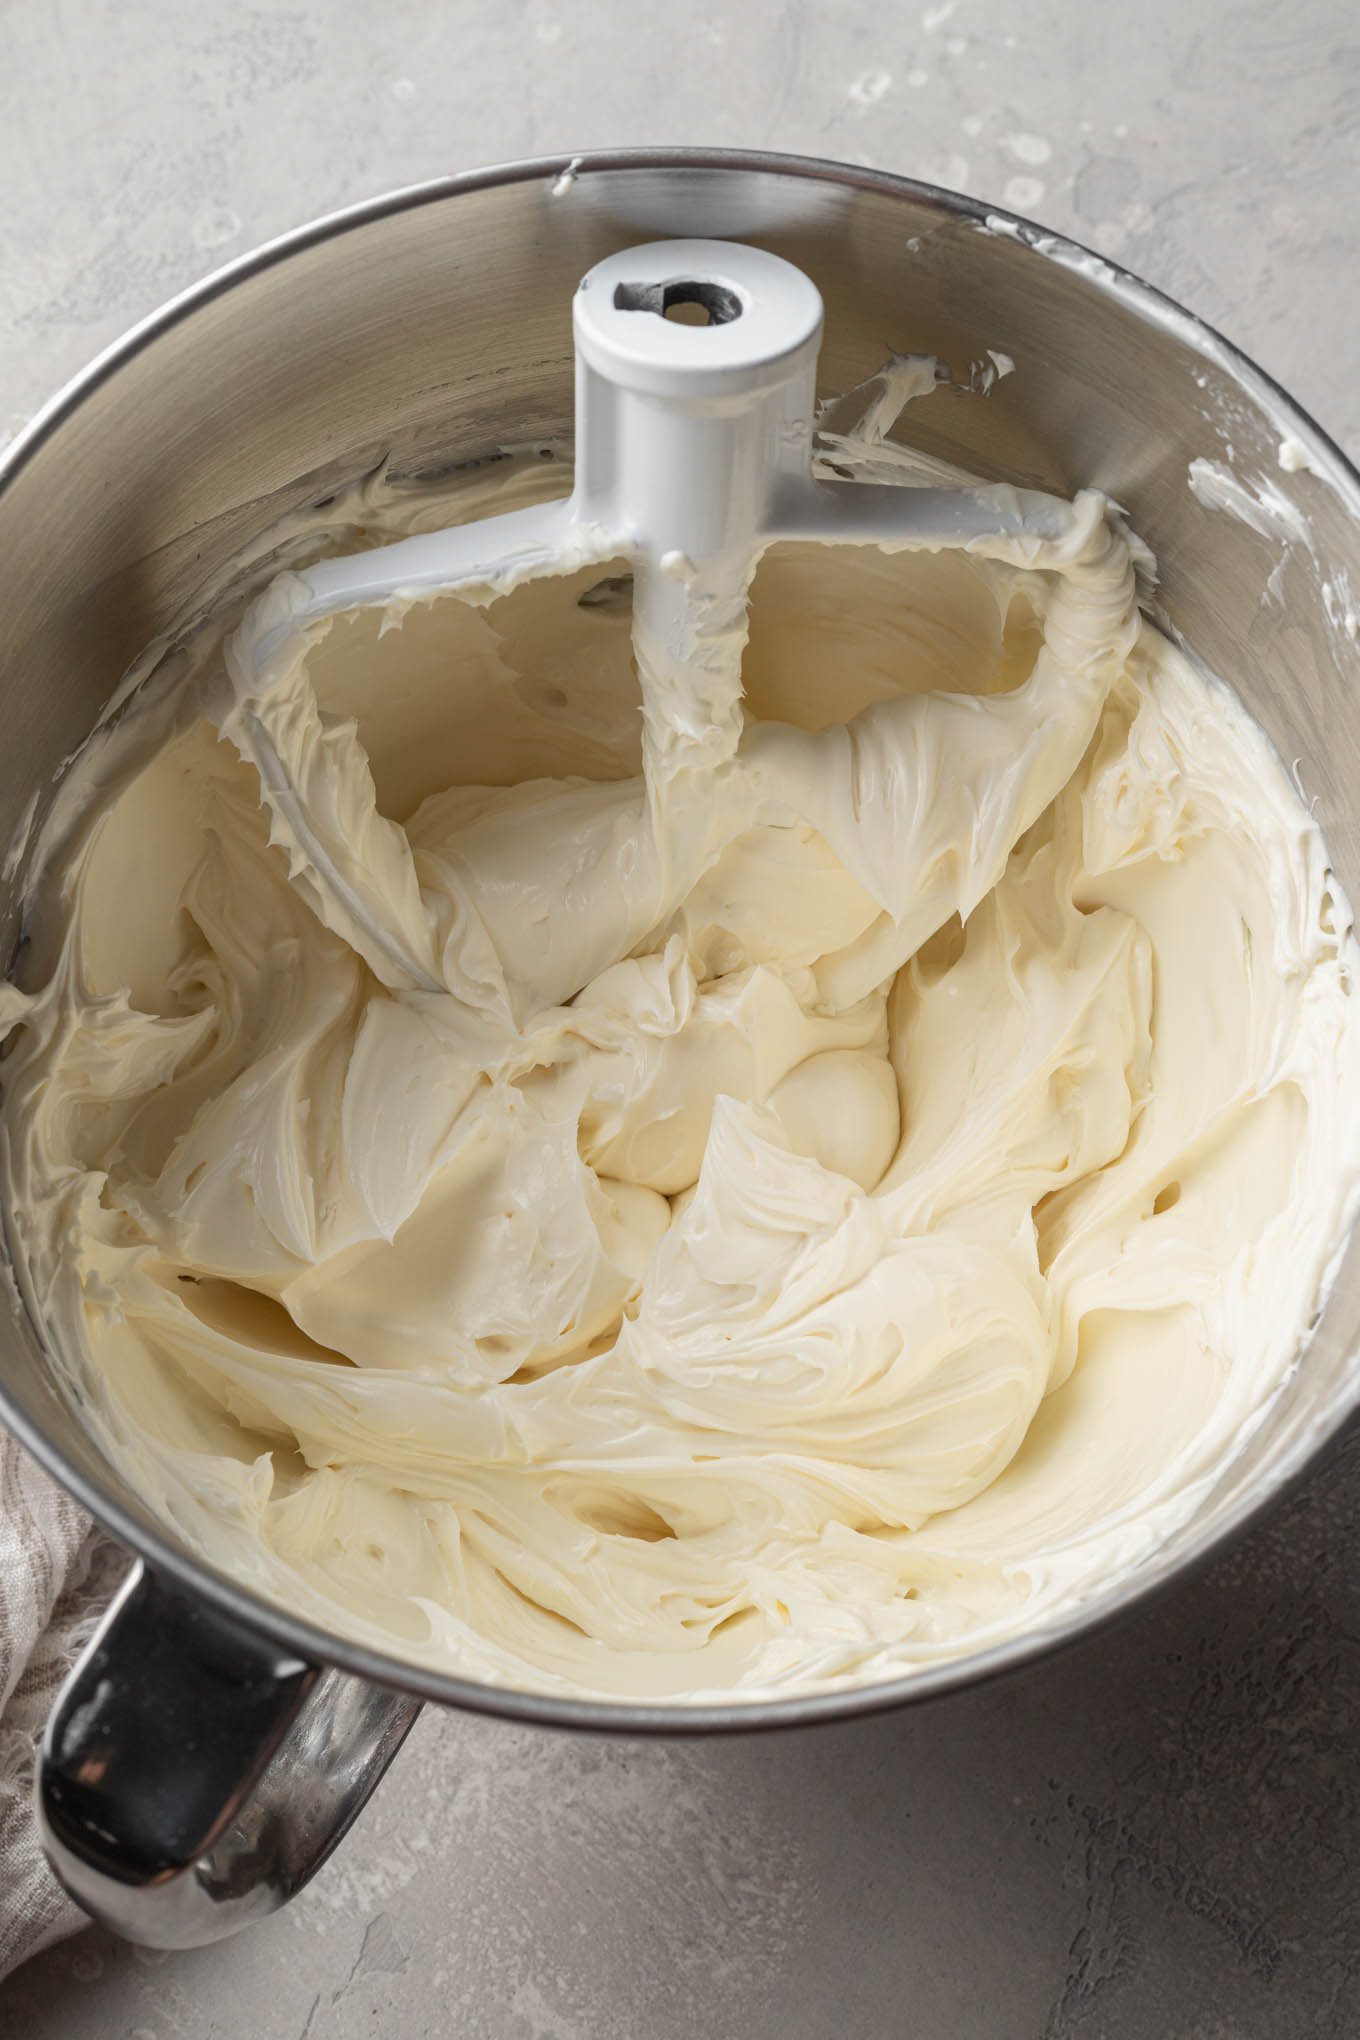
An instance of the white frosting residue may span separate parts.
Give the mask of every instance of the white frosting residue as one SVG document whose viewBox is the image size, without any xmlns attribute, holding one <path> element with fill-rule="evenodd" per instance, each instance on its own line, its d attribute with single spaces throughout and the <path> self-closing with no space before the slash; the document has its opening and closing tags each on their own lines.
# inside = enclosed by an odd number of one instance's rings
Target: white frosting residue
<svg viewBox="0 0 1360 2040">
<path fill-rule="evenodd" d="M 1248 480 L 1222 464 L 1199 458 L 1189 463 L 1190 490 L 1204 507 L 1226 512 L 1265 537 L 1288 543 L 1296 542 L 1311 548 L 1311 535 L 1306 517 L 1266 476 Z"/>
<path fill-rule="evenodd" d="M 571 191 L 577 180 L 584 158 L 580 156 L 573 156 L 554 180 L 550 188 L 550 195 L 554 198 L 564 197 Z"/>
<path fill-rule="evenodd" d="M 1335 569 L 1331 577 L 1322 581 L 1321 590 L 1324 610 L 1333 629 L 1353 642 L 1360 640 L 1360 617 L 1350 587 L 1349 578 L 1343 569 Z"/>
<path fill-rule="evenodd" d="M 375 898 L 446 991 L 393 984 L 262 802 L 258 779 L 205 719 L 175 728 L 96 815 L 37 905 L 60 939 L 41 983 L 0 989 L 4 1090 L 0 1154 L 23 1278 L 92 1429 L 126 1477 L 196 1551 L 312 1619 L 413 1660 L 521 1687 L 632 1697 L 766 1696 L 884 1678 L 1047 1624 L 1133 1570 L 1194 1508 L 1294 1363 L 1360 1182 L 1360 1040 L 1352 1005 L 1356 950 L 1319 833 L 1258 729 L 1138 615 L 1129 545 L 1097 497 L 1081 498 L 1068 536 L 1016 561 L 776 547 L 756 576 L 740 741 L 721 764 L 644 772 L 623 567 L 523 587 L 478 609 L 453 600 L 329 624 L 268 689 L 272 735 Z M 839 460 L 902 479 L 911 457 L 877 440 L 925 368 L 903 367 Z M 495 470 L 459 499 L 465 516 L 508 506 Z"/>
<path fill-rule="evenodd" d="M 1316 475 L 1319 471 L 1309 450 L 1304 443 L 1295 437 L 1289 436 L 1280 441 L 1277 454 L 1278 465 L 1284 472 L 1293 473 L 1306 471 Z"/>
</svg>

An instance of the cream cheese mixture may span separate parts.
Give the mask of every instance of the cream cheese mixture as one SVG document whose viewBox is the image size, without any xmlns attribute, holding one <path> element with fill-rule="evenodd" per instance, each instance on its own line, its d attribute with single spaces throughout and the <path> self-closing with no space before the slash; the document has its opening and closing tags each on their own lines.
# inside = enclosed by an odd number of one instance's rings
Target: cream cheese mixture
<svg viewBox="0 0 1360 2040">
<path fill-rule="evenodd" d="M 255 773 L 233 749 L 220 644 L 179 713 L 98 805 L 34 908 L 36 973 L 0 993 L 5 1187 L 18 1268 L 96 1434 L 132 1486 L 204 1557 L 320 1624 L 426 1664 L 516 1686 L 630 1697 L 762 1696 L 890 1677 L 1051 1622 L 1132 1569 L 1188 1515 L 1292 1367 L 1350 1217 L 1360 1170 L 1360 1041 L 1351 996 L 1356 950 L 1319 833 L 1275 755 L 1238 705 L 1139 617 L 1129 545 L 1100 497 L 1078 498 L 1070 539 L 1021 561 L 777 547 L 758 570 L 736 755 L 669 763 L 652 724 L 645 754 L 622 568 L 523 588 L 479 609 L 453 599 L 321 627 L 306 658 L 274 677 L 271 712 L 372 894 L 449 989 L 437 994 L 382 983 L 357 933 L 272 832 Z M 551 472 L 465 490 L 457 514 L 487 515 Z"/>
</svg>

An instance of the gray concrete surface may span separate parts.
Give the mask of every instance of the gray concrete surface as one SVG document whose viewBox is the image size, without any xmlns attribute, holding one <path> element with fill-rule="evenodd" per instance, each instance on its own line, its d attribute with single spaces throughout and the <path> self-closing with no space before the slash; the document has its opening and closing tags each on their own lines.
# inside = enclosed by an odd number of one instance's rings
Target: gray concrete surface
<svg viewBox="0 0 1360 2040">
<path fill-rule="evenodd" d="M 0 1984 L 0 2035 L 27 2040 L 850 2040 L 1342 2040 L 1360 2028 L 1360 1434 L 1275 1519 L 1210 1574 L 1128 1625 L 1003 1686 L 856 1727 L 718 1744 L 614 1745 L 427 1713 L 357 1833 L 293 1909 L 238 1941 L 178 1957 L 135 1952 L 91 1931 Z M 1360 49 L 1354 0 L 1101 0 L 729 1 L 685 11 L 653 0 L 300 0 L 294 6 L 137 0 L 0 0 L 0 439 L 99 346 L 194 277 L 278 230 L 388 186 L 513 155 L 651 141 L 770 146 L 872 162 L 998 199 L 1117 256 L 1225 328 L 1360 454 L 1355 318 L 1360 309 Z"/>
</svg>

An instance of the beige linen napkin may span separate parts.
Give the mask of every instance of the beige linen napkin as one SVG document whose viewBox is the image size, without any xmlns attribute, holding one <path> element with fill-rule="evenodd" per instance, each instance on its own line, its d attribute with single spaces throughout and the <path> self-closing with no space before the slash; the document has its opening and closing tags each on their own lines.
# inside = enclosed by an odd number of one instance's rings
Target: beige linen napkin
<svg viewBox="0 0 1360 2040">
<path fill-rule="evenodd" d="M 33 1809 L 33 1785 L 37 1753 L 48 1714 L 66 1674 L 91 1635 L 129 1560 L 7 1434 L 0 1431 L 0 1977 L 43 1947 L 86 1924 L 86 1917 L 63 1893 L 46 1865 L 37 1835 Z"/>
</svg>

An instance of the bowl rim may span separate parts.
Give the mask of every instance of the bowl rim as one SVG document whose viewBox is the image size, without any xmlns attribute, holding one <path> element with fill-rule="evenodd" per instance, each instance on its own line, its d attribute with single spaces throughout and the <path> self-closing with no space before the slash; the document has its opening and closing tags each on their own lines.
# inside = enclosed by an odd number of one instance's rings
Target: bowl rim
<svg viewBox="0 0 1360 2040">
<path fill-rule="evenodd" d="M 1080 1600 L 1064 1617 L 981 1651 L 928 1664 L 886 1679 L 760 1699 L 628 1701 L 524 1690 L 447 1673 L 362 1644 L 289 1611 L 180 1547 L 158 1525 L 147 1527 L 74 1462 L 18 1404 L 0 1379 L 0 1423 L 101 1526 L 153 1569 L 207 1600 L 218 1613 L 299 1656 L 421 1700 L 538 1726 L 632 1737 L 702 1735 L 804 1727 L 876 1714 L 971 1689 L 1048 1657 L 1142 1608 L 1165 1588 L 1185 1581 L 1276 1506 L 1287 1489 L 1324 1453 L 1360 1401 L 1360 1369 L 1353 1369 L 1346 1387 L 1286 1448 L 1204 1538 L 1163 1571 L 1137 1572 L 1108 1592 Z M 509 161 L 408 185 L 327 213 L 265 242 L 206 275 L 129 328 L 65 383 L 0 454 L 0 496 L 90 397 L 164 334 L 244 281 L 329 240 L 397 214 L 497 187 L 634 170 L 757 173 L 918 200 L 982 232 L 1014 239 L 1037 255 L 1078 271 L 1090 285 L 1147 323 L 1162 326 L 1250 394 L 1307 448 L 1312 465 L 1360 523 L 1360 474 L 1332 439 L 1273 378 L 1207 322 L 1114 261 L 1004 208 L 920 180 L 828 159 L 762 150 L 685 147 L 582 151 Z"/>
</svg>

